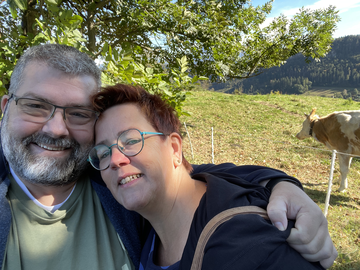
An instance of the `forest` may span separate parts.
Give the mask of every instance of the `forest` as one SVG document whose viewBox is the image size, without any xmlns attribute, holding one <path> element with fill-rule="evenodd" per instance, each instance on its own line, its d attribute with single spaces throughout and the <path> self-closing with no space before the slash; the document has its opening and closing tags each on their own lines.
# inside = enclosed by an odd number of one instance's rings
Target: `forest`
<svg viewBox="0 0 360 270">
<path fill-rule="evenodd" d="M 302 94 L 310 90 L 314 87 L 339 87 L 347 90 L 337 94 L 345 98 L 352 96 L 357 96 L 360 89 L 360 35 L 353 35 L 335 39 L 327 56 L 316 60 L 311 60 L 310 63 L 306 63 L 305 59 L 300 53 L 288 59 L 287 63 L 281 66 L 263 70 L 260 75 L 244 80 L 230 80 L 225 83 L 213 84 L 210 86 L 215 90 L 230 93 L 265 94 L 277 91 L 284 94 Z"/>
</svg>

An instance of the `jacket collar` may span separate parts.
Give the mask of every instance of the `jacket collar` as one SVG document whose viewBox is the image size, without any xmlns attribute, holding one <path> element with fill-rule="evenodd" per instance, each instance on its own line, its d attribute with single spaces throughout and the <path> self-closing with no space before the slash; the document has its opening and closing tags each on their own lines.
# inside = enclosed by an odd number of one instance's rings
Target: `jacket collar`
<svg viewBox="0 0 360 270">
<path fill-rule="evenodd" d="M 0 140 L 0 183 L 6 178 L 9 173 L 10 173 L 8 164 L 3 153 L 1 141 L 1 137 Z M 0 131 L 1 133 L 1 128 Z"/>
</svg>

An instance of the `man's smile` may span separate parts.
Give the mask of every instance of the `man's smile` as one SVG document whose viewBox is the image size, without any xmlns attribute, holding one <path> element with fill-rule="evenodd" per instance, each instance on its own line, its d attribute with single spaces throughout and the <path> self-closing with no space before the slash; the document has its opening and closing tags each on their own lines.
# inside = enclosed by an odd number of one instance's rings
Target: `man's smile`
<svg viewBox="0 0 360 270">
<path fill-rule="evenodd" d="M 54 151 L 62 151 L 67 149 L 69 148 L 55 146 L 51 146 L 43 144 L 39 144 L 41 143 L 37 144 L 38 146 L 47 150 Z"/>
</svg>

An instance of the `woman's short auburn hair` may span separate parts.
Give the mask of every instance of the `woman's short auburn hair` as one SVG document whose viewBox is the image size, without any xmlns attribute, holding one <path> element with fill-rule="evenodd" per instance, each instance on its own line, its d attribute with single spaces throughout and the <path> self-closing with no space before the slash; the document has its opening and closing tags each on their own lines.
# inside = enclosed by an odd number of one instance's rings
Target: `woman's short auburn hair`
<svg viewBox="0 0 360 270">
<path fill-rule="evenodd" d="M 156 131 L 166 134 L 170 134 L 174 132 L 178 133 L 182 138 L 180 131 L 181 124 L 179 119 L 176 114 L 175 110 L 158 95 L 154 94 L 151 94 L 142 88 L 123 84 L 115 84 L 117 85 L 103 87 L 101 91 L 92 96 L 91 99 L 94 109 L 102 114 L 106 110 L 114 106 L 122 104 L 131 103 L 138 106 L 148 121 Z M 191 172 L 193 168 L 183 155 L 183 163 L 188 172 Z"/>
</svg>

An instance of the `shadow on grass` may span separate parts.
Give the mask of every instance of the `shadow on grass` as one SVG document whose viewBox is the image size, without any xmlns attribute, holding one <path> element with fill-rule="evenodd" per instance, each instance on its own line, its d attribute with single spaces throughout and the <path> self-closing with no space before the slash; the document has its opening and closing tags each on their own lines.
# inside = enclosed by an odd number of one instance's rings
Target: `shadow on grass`
<svg viewBox="0 0 360 270">
<path fill-rule="evenodd" d="M 351 257 L 350 259 L 346 254 L 341 254 L 341 252 L 336 260 L 337 264 L 336 262 L 329 270 L 359 270 L 360 268 L 360 262 L 356 261 L 351 261 Z"/>
<path fill-rule="evenodd" d="M 323 183 L 305 183 L 307 184 L 303 184 L 310 187 L 315 186 L 322 186 L 325 184 Z"/>
<path fill-rule="evenodd" d="M 336 191 L 332 191 L 331 195 L 330 196 L 330 204 L 334 206 L 335 205 L 340 205 L 344 207 L 348 207 L 353 208 L 353 206 L 348 203 L 352 202 L 352 199 L 345 195 Z M 327 191 L 322 191 L 311 189 L 304 187 L 304 190 L 306 194 L 310 197 L 316 202 L 325 202 L 326 198 Z M 316 186 L 319 184 L 311 184 L 307 184 L 307 186 Z M 360 205 L 360 202 L 355 202 Z"/>
</svg>

